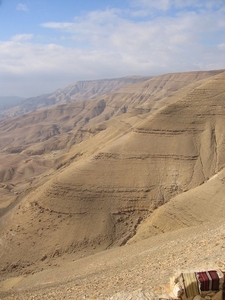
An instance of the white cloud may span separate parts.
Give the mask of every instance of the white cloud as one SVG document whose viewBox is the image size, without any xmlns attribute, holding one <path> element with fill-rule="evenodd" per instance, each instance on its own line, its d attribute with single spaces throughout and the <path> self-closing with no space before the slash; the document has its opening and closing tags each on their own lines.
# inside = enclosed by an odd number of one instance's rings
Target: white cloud
<svg viewBox="0 0 225 300">
<path fill-rule="evenodd" d="M 134 6 L 138 7 L 143 7 L 147 8 L 160 10 L 164 11 L 168 10 L 172 8 L 185 8 L 189 7 L 196 8 L 206 8 L 208 9 L 213 8 L 217 8 L 223 6 L 224 6 L 224 0 L 196 0 L 156 0 L 158 1 L 152 0 L 131 0 L 131 2 Z"/>
<path fill-rule="evenodd" d="M 225 51 L 225 43 L 222 43 L 218 45 L 218 48 L 221 50 Z"/>
<path fill-rule="evenodd" d="M 28 11 L 28 9 L 26 5 L 21 3 L 20 2 L 17 6 L 17 10 L 22 11 Z"/>
<path fill-rule="evenodd" d="M 81 18 L 75 18 L 74 23 L 51 23 L 41 24 L 44 26 L 65 31 L 71 34 L 71 38 L 76 41 L 75 47 L 82 47 L 86 42 L 86 46 L 94 50 L 102 49 L 122 52 L 132 55 L 139 55 L 145 53 L 148 60 L 151 53 L 155 49 L 166 49 L 168 48 L 181 51 L 180 48 L 191 47 L 195 47 L 199 44 L 201 44 L 200 40 L 210 32 L 216 33 L 219 30 L 225 30 L 225 24 L 221 23 L 222 15 L 220 12 L 203 11 L 199 13 L 188 11 L 177 13 L 176 17 L 164 16 L 158 17 L 153 20 L 149 19 L 141 22 L 136 22 L 122 15 L 120 11 L 110 10 L 103 12 L 96 12 L 89 13 Z M 143 60 L 146 57 L 141 56 Z"/>
<path fill-rule="evenodd" d="M 32 39 L 33 35 L 34 34 L 20 34 L 13 36 L 11 39 L 11 40 L 19 42 L 17 41 L 27 41 L 31 39 Z"/>
<path fill-rule="evenodd" d="M 15 95 L 27 96 L 49 92 L 78 80 L 117 77 L 135 74 L 146 75 L 152 75 L 180 71 L 218 69 L 225 68 L 225 54 L 224 43 L 222 38 L 225 30 L 224 13 L 223 8 L 215 9 L 211 7 L 197 10 L 177 10 L 175 15 L 149 15 L 148 10 L 134 9 L 123 11 L 116 9 L 108 9 L 104 11 L 93 11 L 74 18 L 74 22 L 48 22 L 41 24 L 42 32 L 46 28 L 52 29 L 54 33 L 58 33 L 58 42 L 46 44 L 34 43 L 35 38 L 30 34 L 21 34 L 13 36 L 9 42 L 0 42 L 0 66 L 2 77 L 0 81 L 0 87 L 1 93 L 9 87 L 9 78 L 13 78 Z M 152 2 L 159 6 L 154 9 L 166 9 L 171 3 L 182 4 L 181 0 Z M 68 42 L 70 47 L 60 43 Z M 207 0 L 208 5 L 213 1 Z M 151 3 L 146 0 L 145 5 Z M 196 0 L 197 4 L 201 2 L 200 0 Z M 188 4 L 194 1 L 189 0 Z M 140 18 L 137 22 L 136 17 Z"/>
<path fill-rule="evenodd" d="M 136 0 L 138 1 L 133 1 L 133 4 L 136 6 L 150 7 L 150 8 L 162 10 L 168 10 L 171 4 L 171 0 L 156 0 L 158 1 L 150 0 Z"/>
<path fill-rule="evenodd" d="M 74 23 L 64 22 L 48 22 L 46 23 L 42 23 L 41 26 L 46 28 L 59 29 L 69 29 L 73 24 Z"/>
</svg>

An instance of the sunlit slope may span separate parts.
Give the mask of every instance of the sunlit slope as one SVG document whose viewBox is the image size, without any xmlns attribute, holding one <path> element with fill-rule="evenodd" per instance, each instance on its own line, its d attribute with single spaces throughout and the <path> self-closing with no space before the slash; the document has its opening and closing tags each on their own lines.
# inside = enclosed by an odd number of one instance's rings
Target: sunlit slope
<svg viewBox="0 0 225 300">
<path fill-rule="evenodd" d="M 135 115 L 146 113 L 152 113 L 152 109 L 156 110 L 160 107 L 167 105 L 177 99 L 182 97 L 206 80 L 224 71 L 222 70 L 215 71 L 211 71 L 176 73 L 167 74 L 154 77 L 141 83 L 138 83 L 124 87 L 118 91 L 114 92 L 100 98 L 102 100 L 106 103 L 104 114 L 99 115 L 97 118 L 90 120 L 91 125 L 92 121 L 97 122 L 103 121 L 113 116 L 117 116 L 127 112 L 131 113 Z"/>
<path fill-rule="evenodd" d="M 124 122 L 125 131 L 131 130 L 135 120 L 145 118 L 150 114 L 157 113 L 157 110 L 184 97 L 188 93 L 201 84 L 222 71 L 217 71 L 177 73 L 158 76 L 150 79 L 145 78 L 133 77 L 111 80 L 87 82 L 81 82 L 74 84 L 63 90 L 58 90 L 58 96 L 64 94 L 68 96 L 77 95 L 74 103 L 60 105 L 51 109 L 41 110 L 18 117 L 5 119 L 0 121 L 0 182 L 6 182 L 13 181 L 13 183 L 23 180 L 29 181 L 29 177 L 33 177 L 48 172 L 49 168 L 60 167 L 60 165 L 70 163 L 70 159 L 66 162 L 67 154 L 73 145 L 90 138 L 109 127 L 113 118 L 120 116 L 120 122 Z M 95 100 L 87 101 L 78 101 L 85 95 L 92 97 L 90 93 L 93 92 L 94 97 L 113 90 L 114 91 Z M 119 89 L 119 88 L 126 84 L 138 81 L 144 81 Z M 60 96 L 59 99 L 65 99 Z"/>
<path fill-rule="evenodd" d="M 205 181 L 212 175 L 223 167 L 225 162 L 224 155 L 224 125 L 225 89 L 224 85 L 225 81 L 225 73 L 222 73 L 211 80 L 195 89 L 184 97 L 173 104 L 168 106 L 157 114 L 157 117 L 150 117 L 150 119 L 138 127 L 137 131 L 140 133 L 147 133 L 153 136 L 161 135 L 168 139 L 171 135 L 176 136 L 176 143 L 173 143 L 173 147 L 177 148 L 176 152 L 183 151 L 189 151 L 188 148 L 197 154 L 193 176 L 193 180 L 190 183 L 198 177 Z M 183 141 L 188 143 L 183 145 Z M 167 146 L 171 147 L 169 142 Z"/>
<path fill-rule="evenodd" d="M 133 131 L 122 136 L 101 149 L 94 155 L 77 164 L 73 164 L 60 174 L 42 191 L 43 195 L 36 197 L 41 206 L 54 210 L 58 208 L 58 212 L 70 212 L 88 215 L 88 219 L 97 219 L 95 214 L 104 216 L 112 226 L 112 239 L 116 241 L 120 237 L 121 231 L 117 237 L 117 227 L 127 227 L 122 221 L 118 221 L 116 215 L 120 214 L 129 219 L 134 213 L 139 211 L 138 216 L 144 215 L 157 206 L 166 202 L 175 195 L 202 184 L 224 166 L 224 126 L 225 100 L 224 72 L 195 90 L 178 102 L 169 106 L 153 117 L 143 121 L 143 124 L 133 129 Z M 59 195 L 63 194 L 63 198 Z"/>
<path fill-rule="evenodd" d="M 195 133 L 194 146 L 198 148 L 198 157 L 194 166 L 192 176 L 190 182 L 190 188 L 200 180 L 205 183 L 177 196 L 164 205 L 159 208 L 139 226 L 136 236 L 130 242 L 136 241 L 157 234 L 178 229 L 181 227 L 187 227 L 201 224 L 205 222 L 215 222 L 225 217 L 224 178 L 225 180 L 224 161 L 224 151 L 225 141 L 224 124 L 225 126 L 224 113 L 225 100 L 224 87 L 225 79 L 224 73 L 206 84 L 201 86 L 191 93 L 184 99 L 185 109 L 179 109 L 180 115 L 175 119 L 179 126 L 181 132 L 184 128 L 184 124 L 189 124 L 189 135 Z M 174 123 L 171 118 L 171 122 L 167 122 L 167 132 L 174 130 Z M 158 116 L 163 122 L 165 112 L 174 107 L 174 105 L 164 110 Z M 151 131 L 154 131 L 154 126 L 158 129 L 158 125 L 153 125 L 156 120 L 152 120 L 151 125 Z M 177 185 L 182 184 L 177 173 L 176 178 Z M 176 106 L 181 108 L 181 103 L 177 103 Z M 175 117 L 176 113 L 172 112 L 171 117 Z M 195 99 L 195 104 L 191 105 L 193 99 Z M 188 111 L 192 111 L 191 115 Z"/>
<path fill-rule="evenodd" d="M 175 101 L 210 77 L 214 76 L 223 71 L 211 71 L 209 72 L 192 72 L 161 75 L 150 79 L 137 77 L 95 81 L 91 82 L 78 82 L 64 89 L 52 94 L 46 105 L 70 102 L 72 96 L 77 96 L 72 100 L 76 103 L 65 104 L 49 109 L 36 111 L 19 117 L 9 118 L 0 121 L 0 183 L 0 198 L 4 199 L 4 203 L 9 203 L 16 197 L 14 193 L 23 191 L 32 186 L 36 185 L 40 177 L 62 167 L 68 166 L 72 161 L 76 161 L 85 154 L 94 153 L 98 147 L 93 147 L 93 143 L 84 149 L 70 153 L 71 147 L 85 141 L 102 132 L 105 139 L 97 142 L 102 145 L 117 136 L 119 130 L 119 137 L 123 131 L 130 131 L 136 122 L 141 120 L 149 114 L 155 113 L 157 109 Z M 39 108 L 45 96 L 41 96 L 32 100 L 29 107 L 32 111 L 33 101 Z M 142 80 L 147 81 L 134 84 L 121 89 L 124 85 Z M 77 101 L 83 98 L 91 98 L 91 101 Z M 94 100 L 94 98 L 108 92 L 112 92 Z M 120 116 L 119 122 L 113 122 L 114 118 Z M 52 104 L 53 97 L 57 97 L 57 101 Z"/>
<path fill-rule="evenodd" d="M 161 110 L 153 116 L 146 117 L 141 123 L 132 126 L 132 131 L 121 131 L 121 137 L 98 143 L 107 131 L 100 132 L 101 136 L 96 135 L 89 140 L 89 147 L 95 147 L 96 151 L 92 155 L 84 157 L 57 172 L 47 183 L 28 195 L 21 203 L 19 210 L 15 208 L 14 217 L 11 221 L 12 232 L 17 232 L 11 238 L 11 249 L 3 254 L 4 261 L 19 260 L 19 266 L 30 260 L 40 261 L 52 258 L 65 252 L 69 253 L 84 249 L 94 249 L 102 250 L 113 245 L 121 245 L 127 242 L 136 232 L 138 224 L 157 207 L 168 201 L 175 196 L 185 191 L 198 186 L 206 181 L 224 166 L 224 154 L 225 146 L 224 142 L 225 84 L 225 73 L 222 73 L 195 89 L 183 98 Z M 33 244 L 32 251 L 28 251 L 25 262 L 21 254 Z M 2 221 L 6 222 L 10 215 L 5 215 Z M 179 227 L 175 221 L 174 229 Z M 23 243 L 19 244 L 22 237 Z"/>
<path fill-rule="evenodd" d="M 31 192 L 25 197 L 12 209 L 1 218 L 1 267 L 7 271 L 20 269 L 28 266 L 31 270 L 43 267 L 52 262 L 57 256 L 78 251 L 99 251 L 114 246 L 124 244 L 135 235 L 139 224 L 146 218 L 151 215 L 154 209 L 178 195 L 186 195 L 188 190 L 196 188 L 205 182 L 224 167 L 225 135 L 224 129 L 225 99 L 225 73 L 221 73 L 188 93 L 167 106 L 152 114 L 145 113 L 135 116 L 130 113 L 125 113 L 100 125 L 105 129 L 99 131 L 82 142 L 71 147 L 66 161 L 57 170 L 48 177 L 48 181 Z M 172 223 L 170 230 L 178 228 L 182 223 Z M 210 193 L 214 194 L 213 185 Z M 157 232 L 167 231 L 163 228 Z M 172 214 L 171 219 L 177 219 Z M 69 159 L 74 156 L 74 160 Z"/>
</svg>

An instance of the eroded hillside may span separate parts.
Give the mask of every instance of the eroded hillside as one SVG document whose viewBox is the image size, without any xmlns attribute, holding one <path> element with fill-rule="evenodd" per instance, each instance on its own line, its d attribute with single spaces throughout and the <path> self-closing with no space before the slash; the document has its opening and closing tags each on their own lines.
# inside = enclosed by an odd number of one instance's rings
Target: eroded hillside
<svg viewBox="0 0 225 300">
<path fill-rule="evenodd" d="M 160 205 L 170 217 L 170 199 L 181 196 L 201 185 L 204 187 L 210 178 L 224 168 L 225 84 L 225 73 L 220 71 L 182 74 L 171 74 L 134 85 L 98 99 L 90 101 L 84 101 L 56 107 L 50 110 L 35 112 L 18 118 L 2 120 L 0 124 L 1 128 L 1 183 L 2 206 L 0 222 L 1 228 L 1 251 L 0 266 L 5 277 L 8 272 L 33 272 L 47 267 L 53 260 L 66 254 L 77 253 L 85 256 L 91 253 L 126 244 L 130 240 L 141 239 L 167 230 L 160 213 L 162 208 L 154 212 Z M 186 223 L 172 222 L 170 230 L 197 223 L 191 217 Z M 162 93 L 162 89 L 167 89 L 168 94 Z M 220 209 L 225 203 L 221 200 Z M 222 194 L 222 184 L 219 189 Z"/>
</svg>

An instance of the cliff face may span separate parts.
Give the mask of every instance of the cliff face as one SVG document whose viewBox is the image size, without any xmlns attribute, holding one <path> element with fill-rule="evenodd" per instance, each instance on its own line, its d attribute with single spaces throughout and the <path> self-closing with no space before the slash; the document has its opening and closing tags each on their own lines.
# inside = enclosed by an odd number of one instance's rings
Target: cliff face
<svg viewBox="0 0 225 300">
<path fill-rule="evenodd" d="M 144 102 L 135 98 L 133 93 L 132 99 L 136 99 L 135 105 L 130 104 L 129 110 L 99 124 L 101 117 L 106 109 L 110 110 L 112 102 L 119 95 L 104 100 L 105 108 L 93 106 L 97 112 L 88 124 L 80 128 L 85 136 L 80 143 L 76 143 L 60 156 L 57 152 L 54 159 L 50 161 L 50 154 L 45 154 L 46 165 L 51 162 L 52 171 L 37 182 L 38 187 L 33 186 L 16 201 L 20 202 L 1 218 L 2 234 L 2 249 L 1 266 L 7 270 L 19 269 L 32 261 L 30 268 L 41 268 L 46 262 L 64 254 L 82 251 L 100 251 L 113 246 L 124 245 L 137 233 L 138 238 L 191 225 L 194 218 L 190 218 L 185 222 L 170 222 L 171 229 L 165 225 L 172 214 L 169 207 L 165 219 L 163 213 L 157 217 L 156 212 L 152 213 L 159 206 L 167 207 L 171 199 L 185 194 L 201 185 L 205 186 L 208 180 L 224 168 L 225 160 L 225 118 L 225 72 L 199 82 L 189 89 L 179 90 L 179 98 L 173 93 L 170 101 L 163 98 L 163 105 L 153 109 L 156 101 L 145 101 L 151 111 L 141 109 Z M 21 254 L 32 248 L 25 257 Z M 188 196 L 184 204 L 189 207 Z M 20 154 L 28 155 L 27 149 Z M 194 199 L 189 204 L 194 207 Z M 144 234 L 140 233 L 143 225 Z M 151 98 L 146 91 L 147 99 Z M 56 130 L 61 131 L 59 124 Z M 222 183 L 218 189 L 222 191 Z M 195 206 L 198 211 L 201 206 Z M 49 110 L 44 114 L 50 114 Z"/>
</svg>

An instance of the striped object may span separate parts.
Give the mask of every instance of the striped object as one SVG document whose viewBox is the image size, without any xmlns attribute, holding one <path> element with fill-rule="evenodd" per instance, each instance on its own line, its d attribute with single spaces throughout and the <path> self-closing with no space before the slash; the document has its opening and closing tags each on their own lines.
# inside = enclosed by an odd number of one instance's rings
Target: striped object
<svg viewBox="0 0 225 300">
<path fill-rule="evenodd" d="M 225 272 L 223 272 L 219 270 L 210 270 L 206 271 L 187 273 L 181 273 L 182 283 L 186 298 L 192 297 L 198 295 L 199 295 L 203 292 L 210 291 L 217 291 L 222 290 L 223 292 L 223 299 L 221 300 L 225 300 Z M 178 295 L 178 291 L 176 294 Z"/>
<path fill-rule="evenodd" d="M 213 290 L 211 291 L 218 290 L 219 290 L 219 287 L 220 279 L 217 272 L 212 270 L 208 271 L 200 272 L 197 272 L 197 277 L 199 281 L 200 285 L 200 290 L 203 291 L 208 291 Z"/>
<path fill-rule="evenodd" d="M 184 287 L 185 293 L 187 298 L 200 294 L 199 286 L 197 277 L 195 272 L 191 273 L 182 273 Z"/>
</svg>

